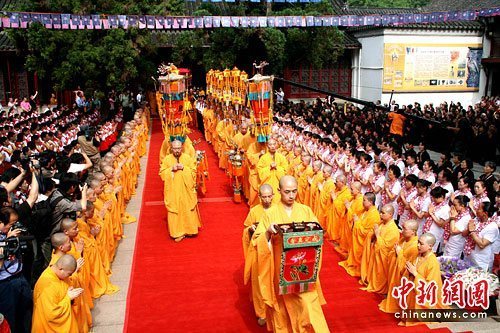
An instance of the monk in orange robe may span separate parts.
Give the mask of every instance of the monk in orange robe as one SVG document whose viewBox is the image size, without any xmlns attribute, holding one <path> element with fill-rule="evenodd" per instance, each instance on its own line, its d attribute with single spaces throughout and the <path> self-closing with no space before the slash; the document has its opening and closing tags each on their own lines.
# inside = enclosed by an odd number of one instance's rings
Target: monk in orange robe
<svg viewBox="0 0 500 333">
<path fill-rule="evenodd" d="M 306 196 L 309 185 L 308 179 L 313 176 L 313 170 L 311 166 L 310 167 L 311 157 L 308 155 L 303 155 L 301 158 L 302 163 L 299 166 L 295 171 L 295 177 L 298 182 L 298 189 L 297 202 L 304 204 L 306 200 Z"/>
<path fill-rule="evenodd" d="M 87 284 L 86 277 L 88 270 L 84 272 L 85 261 L 81 253 L 83 250 L 83 242 L 76 243 L 75 245 L 67 234 L 60 232 L 51 236 L 51 241 L 54 251 L 49 266 L 53 265 L 60 257 L 66 254 L 73 256 L 77 263 L 77 267 L 74 273 L 69 279 L 70 286 L 83 289 L 82 296 L 77 299 L 72 308 L 76 320 L 79 332 L 89 332 L 92 322 L 91 307 L 93 306 L 89 291 L 84 288 Z M 72 221 L 71 219 L 63 219 L 62 226 L 67 220 Z M 65 226 L 69 226 L 67 222 Z"/>
<path fill-rule="evenodd" d="M 319 197 L 318 200 L 318 211 L 317 216 L 320 223 L 324 230 L 327 230 L 327 217 L 333 208 L 333 201 L 331 196 L 331 192 L 334 191 L 336 186 L 334 181 L 331 177 L 332 173 L 332 167 L 326 164 L 323 169 L 323 182 L 318 184 Z"/>
<path fill-rule="evenodd" d="M 89 288 L 92 298 L 97 298 L 105 294 L 112 294 L 117 292 L 119 288 L 111 283 L 107 274 L 106 275 L 105 267 L 102 261 L 96 241 L 94 237 L 100 232 L 100 225 L 93 225 L 88 222 L 92 220 L 94 213 L 94 207 L 93 203 L 89 201 L 87 204 L 87 208 L 81 217 L 77 219 L 78 227 L 78 235 L 76 238 L 77 243 L 82 238 L 84 242 L 84 252 L 87 263 L 90 268 L 90 281 Z"/>
<path fill-rule="evenodd" d="M 355 215 L 358 219 L 362 215 L 364 211 L 363 202 L 363 196 L 361 192 L 362 186 L 360 182 L 355 181 L 350 184 L 351 196 L 351 200 L 345 204 L 347 211 L 346 222 L 340 226 L 340 231 L 339 246 L 335 247 L 336 251 L 340 253 L 346 257 L 349 251 L 352 246 L 352 231 L 354 223 L 354 219 Z"/>
<path fill-rule="evenodd" d="M 160 171 L 160 175 L 164 183 L 164 199 L 165 205 L 168 211 L 168 226 L 170 235 L 177 242 L 182 241 L 186 236 L 190 236 L 198 234 L 198 230 L 201 226 L 197 203 L 197 196 L 195 188 L 196 180 L 196 161 L 186 154 L 182 154 L 182 144 L 179 140 L 174 140 L 171 145 L 172 153 L 166 156 L 163 161 Z"/>
<path fill-rule="evenodd" d="M 398 300 L 392 296 L 392 292 L 393 288 L 399 286 L 401 282 L 401 279 L 406 271 L 406 262 L 414 262 L 418 255 L 418 246 L 417 248 L 418 240 L 417 234 L 418 228 L 418 222 L 415 220 L 405 220 L 402 224 L 401 238 L 389 256 L 388 261 L 389 271 L 388 275 L 389 279 L 388 286 L 387 298 L 382 301 L 379 305 L 380 310 L 387 313 L 395 313 L 400 311 Z"/>
<path fill-rule="evenodd" d="M 321 164 L 320 171 L 318 171 L 316 175 L 313 177 L 312 182 L 310 188 L 310 196 L 309 205 L 313 211 L 313 213 L 317 216 L 319 215 L 319 211 L 320 199 L 319 201 L 320 192 L 318 186 L 325 181 L 324 174 L 322 170 L 324 164 L 320 161 L 315 161 L 320 163 Z"/>
<path fill-rule="evenodd" d="M 34 302 L 34 309 L 32 321 L 32 332 L 57 332 L 78 333 L 79 331 L 75 315 L 74 315 L 71 302 L 82 294 L 83 288 L 74 288 L 69 285 L 68 278 L 73 274 L 77 267 L 76 260 L 70 255 L 62 255 L 54 264 L 46 268 L 37 281 L 34 290 L 33 300 Z"/>
<path fill-rule="evenodd" d="M 361 281 L 366 287 L 364 290 L 381 294 L 386 294 L 388 289 L 389 271 L 389 256 L 399 239 L 400 233 L 398 228 L 392 217 L 393 217 L 394 209 L 392 205 L 384 205 L 380 211 L 381 224 L 374 225 L 373 233 L 369 234 L 366 239 L 363 251 L 363 255 L 361 265 Z"/>
<path fill-rule="evenodd" d="M 285 175 L 288 169 L 288 163 L 285 157 L 281 153 L 277 152 L 278 144 L 276 140 L 270 139 L 267 143 L 268 150 L 265 154 L 261 156 L 257 165 L 257 169 L 260 181 L 260 185 L 264 184 L 268 184 L 274 189 L 272 190 L 277 190 L 280 178 Z M 273 198 L 273 202 L 277 204 L 280 200 L 280 196 L 278 192 Z"/>
<path fill-rule="evenodd" d="M 407 297 L 407 302 L 408 310 L 423 309 L 440 309 L 445 307 L 442 303 L 441 294 L 442 296 L 442 281 L 440 265 L 432 249 L 436 241 L 435 236 L 431 233 L 424 233 L 419 237 L 418 244 L 418 255 L 414 262 L 407 261 L 406 266 L 407 272 L 403 275 L 415 284 L 415 288 L 411 290 Z M 426 299 L 424 306 L 416 303 L 416 292 L 415 290 L 419 283 L 419 281 L 426 283 L 435 283 L 437 287 L 436 291 L 437 295 L 437 303 L 432 307 Z M 398 325 L 405 326 L 410 326 L 424 323 L 420 322 L 414 322 L 402 320 Z"/>
<path fill-rule="evenodd" d="M 348 255 L 347 260 L 340 262 L 339 265 L 345 269 L 349 275 L 360 277 L 361 262 L 365 240 L 368 234 L 373 228 L 375 224 L 380 224 L 380 215 L 375 206 L 375 195 L 371 192 L 366 192 L 363 198 L 363 204 L 365 211 L 359 219 L 354 218 L 354 223 L 352 235 L 353 239 L 353 244 Z"/>
<path fill-rule="evenodd" d="M 265 325 L 266 319 L 266 308 L 260 292 L 258 277 L 258 273 L 257 254 L 255 245 L 255 241 L 251 244 L 251 240 L 250 231 L 255 232 L 259 222 L 261 221 L 263 214 L 272 206 L 273 194 L 273 188 L 267 184 L 263 184 L 259 189 L 260 204 L 251 208 L 244 222 L 243 241 L 243 246 L 245 259 L 244 280 L 245 286 L 251 280 L 250 291 L 250 298 L 252 302 L 257 319 L 258 324 L 261 326 Z"/>
<path fill-rule="evenodd" d="M 293 157 L 289 163 L 289 167 L 288 174 L 298 178 L 298 175 L 296 174 L 296 170 L 302 163 L 302 149 L 300 146 L 296 146 L 293 150 L 294 155 L 293 156 Z"/>
<path fill-rule="evenodd" d="M 321 171 L 322 166 L 322 162 L 318 160 L 317 160 L 312 163 L 312 168 L 313 172 L 311 176 L 307 178 L 307 186 L 305 191 L 304 200 L 304 204 L 309 206 L 313 209 L 313 204 L 312 200 L 313 200 L 315 196 L 315 192 L 317 189 L 317 185 L 316 185 L 318 181 L 322 181 L 323 175 Z"/>
<path fill-rule="evenodd" d="M 278 282 L 279 278 L 282 247 L 281 240 L 274 236 L 277 232 L 277 224 L 290 223 L 296 221 L 318 221 L 308 206 L 295 202 L 297 194 L 297 181 L 292 176 L 286 175 L 280 179 L 279 185 L 280 197 L 280 202 L 265 212 L 254 235 L 258 256 L 257 261 L 259 268 L 259 283 L 262 296 L 265 303 L 267 312 L 266 316 L 268 329 L 278 333 L 293 332 L 330 332 L 320 305 L 324 302 L 319 280 L 317 280 L 315 288 L 304 292 L 280 295 Z"/>
<path fill-rule="evenodd" d="M 246 164 L 248 171 L 248 191 L 249 193 L 247 198 L 249 206 L 252 207 L 259 203 L 258 190 L 260 186 L 260 183 L 257 166 L 260 158 L 262 156 L 266 153 L 266 143 L 254 141 L 248 148 L 245 155 L 246 159 Z"/>
<path fill-rule="evenodd" d="M 340 240 L 341 235 L 341 231 L 347 223 L 347 213 L 346 202 L 350 201 L 352 197 L 351 191 L 347 185 L 346 187 L 347 179 L 344 175 L 339 175 L 336 179 L 336 190 L 332 191 L 331 195 L 333 202 L 332 211 L 327 217 L 327 225 L 329 238 L 338 243 Z"/>
</svg>

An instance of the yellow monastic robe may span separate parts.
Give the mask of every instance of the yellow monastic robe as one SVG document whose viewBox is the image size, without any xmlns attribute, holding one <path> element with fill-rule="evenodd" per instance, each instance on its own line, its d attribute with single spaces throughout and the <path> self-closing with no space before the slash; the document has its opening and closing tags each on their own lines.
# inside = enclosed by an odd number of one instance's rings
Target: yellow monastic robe
<svg viewBox="0 0 500 333">
<path fill-rule="evenodd" d="M 399 286 L 401 282 L 401 279 L 406 271 L 406 261 L 415 262 L 418 255 L 418 236 L 414 236 L 407 242 L 402 238 L 400 239 L 399 244 L 402 248 L 399 257 L 394 250 L 390 254 L 388 260 L 389 271 L 388 276 L 389 277 L 388 286 L 387 298 L 382 301 L 379 305 L 380 310 L 387 313 L 395 313 L 400 311 L 398 300 L 393 297 L 392 292 L 393 288 Z"/>
<path fill-rule="evenodd" d="M 266 318 L 266 308 L 260 292 L 258 276 L 257 253 L 255 246 L 255 244 L 251 244 L 249 229 L 260 221 L 265 211 L 265 210 L 261 203 L 251 208 L 244 222 L 243 241 L 243 246 L 245 259 L 244 270 L 244 284 L 247 285 L 249 280 L 251 282 L 250 289 L 250 298 L 253 304 L 255 313 L 258 318 Z"/>
<path fill-rule="evenodd" d="M 447 308 L 442 303 L 442 298 L 440 297 L 442 294 L 442 279 L 440 265 L 434 253 L 430 252 L 426 257 L 417 256 L 416 260 L 412 263 L 416 265 L 417 273 L 415 277 L 407 271 L 404 274 L 409 280 L 414 282 L 415 288 L 408 294 L 407 299 L 408 310 L 423 309 L 438 309 Z M 434 281 L 437 286 L 437 304 L 431 308 L 426 300 L 425 305 L 418 305 L 416 302 L 416 289 L 420 281 L 428 282 Z M 423 324 L 423 322 L 403 322 L 399 324 L 403 324 L 409 326 Z"/>
<path fill-rule="evenodd" d="M 258 192 L 260 184 L 257 166 L 259 162 L 261 150 L 265 150 L 265 144 L 257 142 L 253 142 L 255 143 L 249 145 L 248 149 L 245 156 L 246 158 L 246 165 L 248 169 L 248 186 L 249 194 L 247 197 L 249 206 L 252 207 L 258 204 L 259 202 Z"/>
<path fill-rule="evenodd" d="M 212 124 L 214 120 L 214 114 L 213 109 L 209 108 L 205 108 L 203 112 L 203 118 L 204 126 L 205 138 L 207 142 L 211 142 L 213 138 L 212 137 Z"/>
<path fill-rule="evenodd" d="M 380 224 L 380 216 L 378 211 L 374 205 L 367 211 L 365 211 L 359 220 L 355 222 L 352 235 L 353 240 L 353 244 L 349 252 L 347 260 L 340 262 L 339 265 L 345 268 L 348 274 L 352 276 L 360 276 L 361 261 L 363 252 L 364 243 L 368 234 L 373 228 L 374 224 Z"/>
<path fill-rule="evenodd" d="M 354 221 L 354 215 L 359 217 L 364 213 L 363 200 L 363 195 L 359 193 L 356 197 L 351 199 L 351 204 L 347 211 L 347 215 L 346 222 L 342 227 L 340 231 L 339 247 L 338 249 L 343 254 L 347 255 L 352 246 L 352 232 Z"/>
<path fill-rule="evenodd" d="M 345 186 L 341 189 L 336 191 L 336 196 L 333 202 L 333 208 L 331 212 L 327 217 L 328 234 L 331 239 L 340 243 L 341 231 L 347 223 L 347 209 L 345 205 L 345 201 L 352 201 L 352 195 L 349 187 Z"/>
<path fill-rule="evenodd" d="M 85 263 L 79 270 L 71 275 L 68 280 L 70 286 L 77 288 L 83 288 L 83 292 L 79 297 L 74 300 L 72 308 L 79 332 L 89 332 L 89 330 L 92 325 L 92 319 L 91 308 L 94 306 L 88 288 L 88 284 L 85 280 L 86 270 L 88 271 L 88 268 Z M 71 250 L 65 254 L 72 255 L 77 261 L 81 256 L 76 250 L 73 242 L 71 242 Z M 52 255 L 49 267 L 54 265 L 61 256 L 63 254 L 55 252 Z"/>
<path fill-rule="evenodd" d="M 314 173 L 312 167 L 310 166 L 305 167 L 302 163 L 297 170 L 295 176 L 297 180 L 298 186 L 298 188 L 297 201 L 303 204 L 305 204 L 306 200 L 306 196 L 308 195 L 308 189 L 309 187 L 308 178 L 312 177 Z"/>
<path fill-rule="evenodd" d="M 33 301 L 34 305 L 32 323 L 32 332 L 54 332 L 79 333 L 78 325 L 72 307 L 70 298 L 66 295 L 70 284 L 68 280 L 60 280 L 49 265 L 44 271 L 36 283 L 33 295 Z"/>
<path fill-rule="evenodd" d="M 295 156 L 295 154 L 289 163 L 289 165 L 288 174 L 298 178 L 296 173 L 297 171 L 297 170 L 302 163 L 301 158 L 301 156 Z"/>
<path fill-rule="evenodd" d="M 274 192 L 273 203 L 278 203 L 281 199 L 280 195 L 278 191 L 280 178 L 285 175 L 288 168 L 288 163 L 283 155 L 277 152 L 273 156 L 268 152 L 261 156 L 257 165 L 257 169 L 260 181 L 260 185 L 269 184 L 273 188 Z M 273 161 L 276 165 L 276 168 L 272 170 L 270 166 Z"/>
<path fill-rule="evenodd" d="M 228 149 L 226 145 L 226 137 L 227 133 L 226 128 L 226 123 L 224 119 L 218 122 L 216 128 L 216 132 L 218 144 L 218 149 L 217 151 L 219 159 L 219 168 L 226 169 L 227 169 L 227 157 L 225 154 Z"/>
<path fill-rule="evenodd" d="M 110 268 L 111 258 L 109 249 L 109 245 L 113 240 L 113 235 L 111 218 L 111 214 L 108 214 L 109 208 L 105 208 L 106 194 L 103 192 L 96 200 L 94 203 L 95 210 L 93 219 L 101 228 L 99 233 L 97 234 L 96 239 L 97 244 L 104 267 L 107 275 L 110 275 L 111 271 Z"/>
<path fill-rule="evenodd" d="M 195 158 L 196 154 L 196 151 L 190 138 L 186 134 L 185 138 L 185 142 L 183 144 L 182 148 L 182 152 L 194 158 Z M 169 154 L 171 145 L 170 137 L 166 135 L 162 144 L 159 157 L 159 160 L 160 166 L 165 156 Z"/>
<path fill-rule="evenodd" d="M 319 197 L 320 193 L 319 192 L 318 185 L 324 181 L 324 177 L 322 172 L 320 170 L 318 173 L 313 179 L 310 189 L 309 205 L 313 211 L 313 212 L 317 217 L 319 214 Z"/>
<path fill-rule="evenodd" d="M 164 199 L 165 205 L 168 211 L 168 224 L 170 236 L 176 238 L 187 235 L 193 235 L 198 233 L 198 229 L 201 225 L 197 204 L 197 196 L 195 187 L 196 181 L 196 164 L 195 160 L 186 154 L 181 154 L 179 161 L 184 167 L 184 169 L 173 172 L 172 168 L 174 164 L 179 163 L 172 153 L 164 158 L 160 171 L 160 175 L 164 183 Z"/>
<path fill-rule="evenodd" d="M 366 291 L 382 294 L 386 294 L 388 289 L 389 273 L 389 256 L 394 250 L 394 246 L 399 239 L 400 233 L 396 223 L 392 219 L 384 224 L 379 224 L 380 234 L 373 243 L 370 234 L 366 237 L 361 266 L 361 281 L 367 284 Z"/>
<path fill-rule="evenodd" d="M 91 235 L 89 225 L 81 218 L 77 220 L 79 230 L 78 237 L 84 239 L 84 250 L 86 263 L 84 264 L 89 266 L 90 270 L 90 281 L 89 288 L 92 298 L 97 298 L 105 294 L 112 294 L 118 292 L 119 288 L 110 282 L 100 255 L 95 238 Z"/>
<path fill-rule="evenodd" d="M 334 180 L 330 176 L 323 184 L 323 188 L 319 191 L 320 193 L 318 201 L 318 212 L 317 217 L 326 234 L 327 230 L 327 217 L 333 209 L 333 201 L 331 196 L 331 192 L 335 190 L 335 184 Z"/>
<path fill-rule="evenodd" d="M 272 238 L 270 247 L 265 235 L 265 232 L 272 223 L 278 224 L 289 223 L 296 221 L 318 221 L 309 207 L 299 203 L 295 203 L 289 215 L 281 202 L 266 211 L 254 235 L 258 256 L 257 260 L 259 268 L 259 284 L 262 296 L 266 305 L 268 329 L 274 332 L 330 332 L 321 307 L 324 301 L 318 277 L 315 289 L 306 292 L 283 295 L 279 295 L 278 286 L 282 245 L 277 237 Z"/>
</svg>

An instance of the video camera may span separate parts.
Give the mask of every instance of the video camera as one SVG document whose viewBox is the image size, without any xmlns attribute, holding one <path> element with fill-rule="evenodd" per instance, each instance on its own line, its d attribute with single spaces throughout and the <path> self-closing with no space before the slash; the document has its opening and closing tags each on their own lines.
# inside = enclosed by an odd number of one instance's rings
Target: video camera
<svg viewBox="0 0 500 333">
<path fill-rule="evenodd" d="M 3 250 L 3 254 L 0 254 L 0 259 L 8 258 L 12 256 L 19 256 L 25 253 L 28 248 L 28 242 L 35 239 L 33 236 L 21 236 L 17 237 L 10 237 L 0 241 L 0 246 Z"/>
<path fill-rule="evenodd" d="M 31 167 L 38 170 L 39 168 L 40 170 L 40 160 L 39 162 L 40 155 L 38 154 L 33 154 L 29 156 L 24 158 L 21 158 L 20 162 L 23 169 L 27 171 L 30 171 Z"/>
<path fill-rule="evenodd" d="M 95 136 L 95 135 L 97 132 L 97 128 L 94 126 L 83 125 L 81 129 L 87 141 L 91 141 Z"/>
</svg>

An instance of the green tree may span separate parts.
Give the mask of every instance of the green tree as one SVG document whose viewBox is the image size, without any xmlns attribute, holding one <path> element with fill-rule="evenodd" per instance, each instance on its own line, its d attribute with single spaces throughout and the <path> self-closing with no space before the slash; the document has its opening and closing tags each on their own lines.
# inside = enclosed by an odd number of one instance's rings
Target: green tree
<svg viewBox="0 0 500 333">
<path fill-rule="evenodd" d="M 429 3 L 430 0 L 348 0 L 348 4 L 354 7 L 356 6 L 361 7 L 370 7 L 391 8 L 417 8 L 422 7 Z"/>
</svg>

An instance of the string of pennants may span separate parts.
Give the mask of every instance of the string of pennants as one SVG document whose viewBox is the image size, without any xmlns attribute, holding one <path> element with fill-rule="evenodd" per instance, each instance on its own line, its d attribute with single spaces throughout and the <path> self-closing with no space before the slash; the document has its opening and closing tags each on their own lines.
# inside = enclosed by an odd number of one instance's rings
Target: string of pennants
<svg viewBox="0 0 500 333">
<path fill-rule="evenodd" d="M 126 29 L 131 28 L 164 30 L 169 29 L 198 29 L 225 28 L 229 27 L 238 28 L 276 27 L 280 28 L 299 27 L 328 27 L 339 26 L 344 27 L 401 25 L 417 23 L 435 23 L 455 21 L 470 21 L 475 20 L 479 17 L 488 17 L 500 15 L 500 7 L 477 10 L 407 14 L 377 15 L 309 16 L 212 16 L 186 17 L 135 15 L 88 15 L 56 14 L 21 12 L 8 12 L 6 16 L 1 18 L 0 27 L 7 28 L 27 28 L 30 24 L 38 22 L 49 29 L 71 29 L 75 30 L 96 29 Z"/>
</svg>

